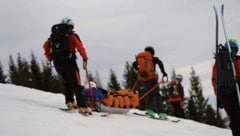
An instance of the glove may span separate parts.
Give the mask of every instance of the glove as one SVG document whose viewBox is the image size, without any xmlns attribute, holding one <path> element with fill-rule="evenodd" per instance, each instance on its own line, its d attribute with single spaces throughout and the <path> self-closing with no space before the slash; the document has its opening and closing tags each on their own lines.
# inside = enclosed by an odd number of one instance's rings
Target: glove
<svg viewBox="0 0 240 136">
<path fill-rule="evenodd" d="M 180 94 L 175 90 L 174 92 L 173 90 L 173 95 L 177 96 L 178 95 Z"/>
<path fill-rule="evenodd" d="M 167 73 L 163 73 L 163 76 L 166 77 L 167 77 Z"/>
<path fill-rule="evenodd" d="M 54 67 L 52 63 L 52 61 L 47 61 L 47 66 L 50 68 Z"/>
<path fill-rule="evenodd" d="M 88 58 L 83 58 L 83 61 L 86 62 L 87 62 Z"/>
</svg>

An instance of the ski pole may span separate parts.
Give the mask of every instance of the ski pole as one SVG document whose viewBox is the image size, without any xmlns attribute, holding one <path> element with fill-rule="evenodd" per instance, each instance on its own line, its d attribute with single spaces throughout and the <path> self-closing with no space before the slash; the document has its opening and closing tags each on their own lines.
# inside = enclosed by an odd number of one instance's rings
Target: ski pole
<svg viewBox="0 0 240 136">
<path fill-rule="evenodd" d="M 160 84 L 165 82 L 164 79 L 164 77 L 162 77 L 162 79 L 159 83 L 154 86 L 140 97 L 139 100 L 140 101 L 144 98 L 150 93 L 156 89 Z M 167 82 L 168 81 L 168 77 L 166 81 Z"/>
<path fill-rule="evenodd" d="M 134 84 L 131 90 L 134 92 L 137 92 L 135 90 L 137 86 L 140 81 L 139 77 L 136 82 Z"/>
<path fill-rule="evenodd" d="M 90 81 L 89 75 L 87 67 L 85 67 L 86 75 L 87 80 L 89 87 L 89 91 L 88 89 L 91 99 L 91 101 L 94 102 L 94 100 L 91 86 Z"/>
</svg>

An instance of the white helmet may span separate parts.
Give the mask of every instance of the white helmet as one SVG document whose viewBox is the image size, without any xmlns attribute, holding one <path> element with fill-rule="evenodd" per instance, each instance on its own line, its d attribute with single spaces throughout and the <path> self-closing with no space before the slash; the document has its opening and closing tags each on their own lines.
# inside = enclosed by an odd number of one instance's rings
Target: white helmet
<svg viewBox="0 0 240 136">
<path fill-rule="evenodd" d="M 91 81 L 90 80 L 90 84 L 91 88 L 97 88 L 97 86 L 95 82 Z M 85 88 L 89 88 L 89 86 L 88 81 L 85 85 Z"/>
<path fill-rule="evenodd" d="M 90 80 L 90 84 L 92 88 L 97 88 L 97 86 L 95 82 L 91 81 Z"/>
<path fill-rule="evenodd" d="M 177 81 L 178 80 L 182 80 L 183 78 L 183 76 L 179 74 L 177 75 L 176 76 Z"/>
<path fill-rule="evenodd" d="M 69 25 L 74 26 L 75 24 L 70 18 L 66 17 L 62 19 L 61 24 L 65 24 Z"/>
</svg>

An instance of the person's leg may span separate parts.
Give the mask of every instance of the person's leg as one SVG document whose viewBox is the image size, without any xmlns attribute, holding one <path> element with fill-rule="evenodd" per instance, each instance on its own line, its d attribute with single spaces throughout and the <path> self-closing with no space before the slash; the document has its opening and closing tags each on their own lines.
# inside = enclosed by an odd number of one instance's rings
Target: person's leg
<svg viewBox="0 0 240 136">
<path fill-rule="evenodd" d="M 74 94 L 71 84 L 71 80 L 68 79 L 70 79 L 68 75 L 68 67 L 66 63 L 66 66 L 62 64 L 57 64 L 59 65 L 55 65 L 55 68 L 57 72 L 62 78 L 64 82 L 64 90 L 65 102 L 66 104 L 74 102 Z"/>
<path fill-rule="evenodd" d="M 87 107 L 86 102 L 85 94 L 84 89 L 84 88 L 81 84 L 80 73 L 79 75 L 79 70 L 75 61 L 70 61 L 68 66 L 68 70 L 67 79 L 69 82 L 68 81 L 70 87 L 75 94 L 76 95 L 76 99 L 78 107 Z"/>
<path fill-rule="evenodd" d="M 240 107 L 238 101 L 237 94 L 233 94 L 235 95 L 230 95 L 222 97 L 222 102 L 223 106 L 227 113 L 230 119 L 230 127 L 232 131 L 233 135 L 234 136 L 239 136 L 240 132 Z"/>
</svg>

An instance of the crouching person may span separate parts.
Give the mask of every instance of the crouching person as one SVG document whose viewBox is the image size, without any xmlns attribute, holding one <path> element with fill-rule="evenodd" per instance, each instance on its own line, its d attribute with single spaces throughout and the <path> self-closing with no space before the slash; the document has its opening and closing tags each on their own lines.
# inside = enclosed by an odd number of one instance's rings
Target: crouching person
<svg viewBox="0 0 240 136">
<path fill-rule="evenodd" d="M 89 88 L 89 84 L 87 84 L 85 85 L 85 89 L 84 89 L 87 99 L 87 105 L 92 108 L 92 110 L 97 112 L 101 112 L 100 101 L 101 103 L 101 101 L 104 97 L 102 91 L 104 91 L 103 89 L 99 89 L 96 84 L 95 82 L 91 81 L 90 82 L 90 87 L 92 88 Z"/>
</svg>

